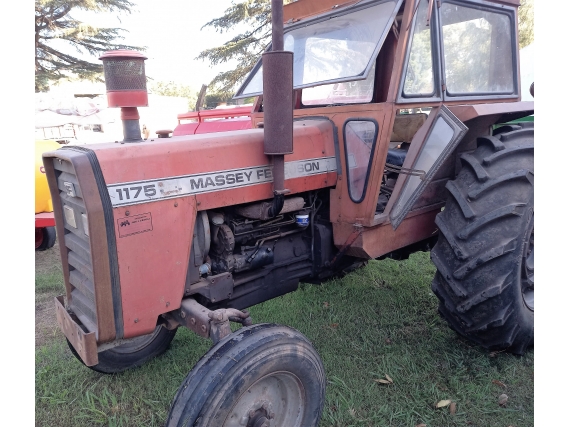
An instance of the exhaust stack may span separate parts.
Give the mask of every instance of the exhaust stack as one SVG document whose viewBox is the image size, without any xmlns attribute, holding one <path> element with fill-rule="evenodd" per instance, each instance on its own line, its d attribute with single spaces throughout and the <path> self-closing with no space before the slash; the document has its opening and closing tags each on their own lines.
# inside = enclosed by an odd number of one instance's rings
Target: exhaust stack
<svg viewBox="0 0 568 427">
<path fill-rule="evenodd" d="M 279 214 L 284 204 L 284 195 L 290 192 L 284 186 L 284 155 L 293 153 L 293 52 L 284 51 L 283 32 L 283 0 L 271 0 L 272 22 L 272 50 L 264 53 L 262 57 L 263 77 L 264 138 L 264 153 L 273 157 L 273 187 L 274 197 L 272 205 L 268 214 L 273 217 Z"/>
<path fill-rule="evenodd" d="M 102 60 L 103 64 L 108 106 L 121 108 L 121 118 L 123 125 L 124 142 L 141 142 L 142 138 L 139 121 L 140 118 L 137 107 L 143 107 L 148 106 L 148 97 L 146 85 L 145 66 L 144 60 L 148 58 L 139 52 L 130 50 L 114 50 L 105 52 L 99 59 Z"/>
</svg>

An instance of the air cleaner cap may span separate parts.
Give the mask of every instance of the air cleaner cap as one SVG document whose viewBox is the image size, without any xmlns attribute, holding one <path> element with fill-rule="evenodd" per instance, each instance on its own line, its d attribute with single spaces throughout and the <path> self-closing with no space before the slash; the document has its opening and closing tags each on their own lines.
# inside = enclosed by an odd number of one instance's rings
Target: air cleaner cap
<svg viewBox="0 0 568 427">
<path fill-rule="evenodd" d="M 137 51 L 120 49 L 105 52 L 99 59 L 103 61 L 103 65 L 108 105 L 110 107 L 143 107 L 148 106 L 148 97 L 146 85 L 145 64 L 147 57 Z"/>
</svg>

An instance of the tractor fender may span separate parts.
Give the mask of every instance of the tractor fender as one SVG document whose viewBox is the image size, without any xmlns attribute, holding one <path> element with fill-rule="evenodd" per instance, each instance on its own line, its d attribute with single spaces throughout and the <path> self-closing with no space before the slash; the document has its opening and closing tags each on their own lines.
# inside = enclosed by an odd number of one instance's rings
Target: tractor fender
<svg viewBox="0 0 568 427">
<path fill-rule="evenodd" d="M 490 120 L 493 124 L 504 123 L 534 114 L 534 101 L 523 101 L 521 102 L 511 102 L 503 103 L 481 104 L 459 105 L 447 106 L 455 116 L 469 127 L 468 122 L 482 117 Z"/>
</svg>

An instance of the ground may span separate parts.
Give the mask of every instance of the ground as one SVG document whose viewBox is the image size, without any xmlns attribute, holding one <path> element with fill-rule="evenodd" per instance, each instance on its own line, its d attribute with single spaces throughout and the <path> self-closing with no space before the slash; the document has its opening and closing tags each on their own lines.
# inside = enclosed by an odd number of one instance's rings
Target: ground
<svg viewBox="0 0 568 427">
<path fill-rule="evenodd" d="M 255 323 L 274 323 L 291 326 L 307 336 L 321 356 L 326 372 L 326 399 L 320 427 L 439 427 L 534 427 L 534 354 L 532 349 L 521 357 L 502 352 L 493 354 L 458 337 L 437 314 L 438 302 L 429 285 L 435 272 L 428 253 L 418 252 L 405 261 L 372 261 L 341 279 L 331 280 L 321 285 L 301 284 L 297 291 L 251 307 L 250 312 Z M 211 342 L 184 329 L 179 330 L 168 352 L 141 367 L 116 375 L 103 375 L 88 369 L 73 356 L 57 326 L 53 297 L 65 293 L 58 246 L 36 254 L 36 279 L 35 426 L 78 427 L 101 425 L 163 427 L 177 389 L 202 355 L 209 350 Z M 506 394 L 507 404 L 501 403 Z"/>
<path fill-rule="evenodd" d="M 36 349 L 44 345 L 54 337 L 64 337 L 57 325 L 54 302 L 53 298 L 63 293 L 63 288 L 61 283 L 50 283 L 41 287 L 41 292 L 36 285 L 35 304 L 35 343 Z M 48 250 L 35 252 L 35 267 L 36 275 L 43 274 L 48 277 L 53 276 L 59 277 L 61 270 L 60 254 L 58 242 L 56 242 L 54 247 Z"/>
</svg>

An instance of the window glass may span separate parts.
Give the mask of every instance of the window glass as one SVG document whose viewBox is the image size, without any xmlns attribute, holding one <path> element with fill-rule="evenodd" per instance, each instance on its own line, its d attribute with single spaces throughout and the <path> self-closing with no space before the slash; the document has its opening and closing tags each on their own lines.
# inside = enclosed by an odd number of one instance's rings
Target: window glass
<svg viewBox="0 0 568 427">
<path fill-rule="evenodd" d="M 407 97 L 412 96 L 434 95 L 434 81 L 432 51 L 431 27 L 426 26 L 428 10 L 428 1 L 421 0 L 416 16 L 414 33 L 412 39 L 411 47 L 403 89 L 403 96 Z"/>
<path fill-rule="evenodd" d="M 344 127 L 344 136 L 346 148 L 347 160 L 347 172 L 349 192 L 351 199 L 357 203 L 362 201 L 365 195 L 366 185 L 373 149 L 377 138 L 378 128 L 376 122 L 369 120 L 351 120 L 346 123 Z"/>
<path fill-rule="evenodd" d="M 293 74 L 293 82 L 294 88 L 308 87 L 323 83 L 362 77 L 369 69 L 377 51 L 378 46 L 386 36 L 396 12 L 395 7 L 400 6 L 401 0 L 390 0 L 381 2 L 370 7 L 290 30 L 284 34 L 284 49 L 294 53 Z M 262 71 L 261 67 L 256 67 L 250 80 L 237 93 L 236 97 L 259 95 L 262 91 Z"/>
<path fill-rule="evenodd" d="M 469 94 L 500 93 L 514 93 L 513 66 L 513 54 L 512 23 L 510 15 L 486 10 L 471 8 L 445 2 L 440 9 L 445 67 L 445 78 L 447 95 Z"/>
<path fill-rule="evenodd" d="M 448 158 L 467 132 L 468 128 L 446 107 L 442 105 L 437 113 L 433 118 L 429 131 L 412 168 L 414 172 L 423 171 L 420 175 L 412 174 L 404 178 L 400 194 L 390 214 L 391 223 L 394 229 L 398 227 L 431 182 L 440 167 Z M 420 143 L 420 141 L 413 141 L 413 143 Z"/>
<path fill-rule="evenodd" d="M 432 131 L 417 159 L 413 169 L 424 171 L 427 174 L 435 162 L 454 136 L 454 130 L 442 117 L 438 117 L 432 129 Z M 421 177 L 413 175 L 409 177 L 393 211 L 393 217 L 398 216 L 422 181 Z"/>
<path fill-rule="evenodd" d="M 330 84 L 308 88 L 302 90 L 302 103 L 305 105 L 322 105 L 339 104 L 362 103 L 370 102 L 373 96 L 373 92 L 375 72 L 375 66 L 374 63 L 367 78 L 359 81 L 345 82 Z"/>
</svg>

